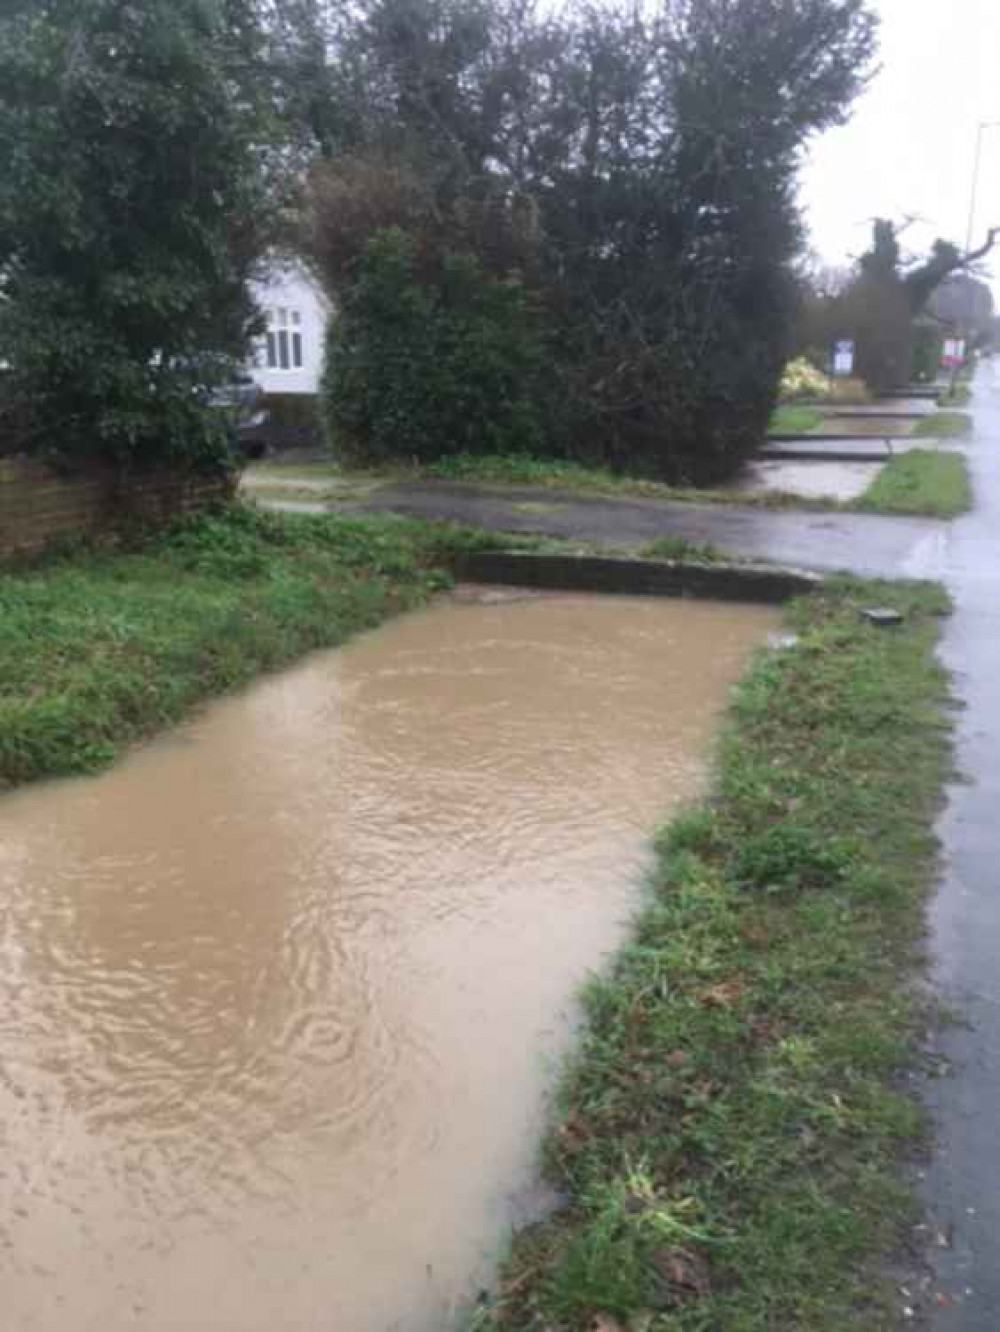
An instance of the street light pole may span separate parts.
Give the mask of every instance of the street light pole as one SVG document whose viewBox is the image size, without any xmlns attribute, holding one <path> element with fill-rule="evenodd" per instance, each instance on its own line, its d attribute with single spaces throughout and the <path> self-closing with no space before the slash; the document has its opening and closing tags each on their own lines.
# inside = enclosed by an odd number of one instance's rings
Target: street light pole
<svg viewBox="0 0 1000 1332">
<path fill-rule="evenodd" d="M 973 239 L 982 156 L 983 137 L 986 130 L 1000 127 L 1000 120 L 980 122 L 977 129 L 976 146 L 967 229 L 965 249 L 966 255 L 971 251 Z"/>
<path fill-rule="evenodd" d="M 975 153 L 964 254 L 968 255 L 972 249 L 977 207 L 979 182 L 982 160 L 983 137 L 986 130 L 1000 127 L 1000 120 L 978 122 Z M 951 390 L 953 396 L 957 385 L 960 367 L 956 358 L 951 381 Z M 966 329 L 966 351 L 971 341 L 971 329 Z"/>
</svg>

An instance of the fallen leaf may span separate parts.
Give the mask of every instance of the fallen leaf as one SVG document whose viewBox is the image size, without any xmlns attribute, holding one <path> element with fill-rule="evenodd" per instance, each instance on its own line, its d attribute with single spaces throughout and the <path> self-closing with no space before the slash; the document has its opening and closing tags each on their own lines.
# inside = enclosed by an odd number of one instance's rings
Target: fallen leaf
<svg viewBox="0 0 1000 1332">
<path fill-rule="evenodd" d="M 743 993 L 743 984 L 737 977 L 730 980 L 716 985 L 707 990 L 703 996 L 703 1001 L 706 1005 L 727 1008 L 731 1007 L 736 1003 Z"/>
<path fill-rule="evenodd" d="M 616 1319 L 609 1315 L 599 1314 L 594 1317 L 588 1326 L 588 1332 L 627 1332 L 622 1324 Z"/>
<path fill-rule="evenodd" d="M 708 1261 L 702 1255 L 692 1251 L 681 1249 L 660 1249 L 653 1255 L 655 1265 L 661 1276 L 679 1293 L 694 1294 L 702 1297 L 709 1295 L 711 1288 L 710 1268 Z"/>
<path fill-rule="evenodd" d="M 586 1132 L 579 1123 L 570 1119 L 559 1128 L 558 1133 L 562 1143 L 563 1150 L 573 1154 L 583 1149 L 586 1138 Z"/>
<path fill-rule="evenodd" d="M 667 1064 L 671 1067 L 677 1069 L 686 1065 L 690 1058 L 684 1050 L 676 1050 L 667 1056 Z"/>
</svg>

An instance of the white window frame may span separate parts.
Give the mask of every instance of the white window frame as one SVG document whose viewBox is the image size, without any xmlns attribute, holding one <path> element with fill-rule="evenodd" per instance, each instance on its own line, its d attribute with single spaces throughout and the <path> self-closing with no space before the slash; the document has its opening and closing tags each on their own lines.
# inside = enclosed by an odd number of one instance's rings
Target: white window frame
<svg viewBox="0 0 1000 1332">
<path fill-rule="evenodd" d="M 263 364 L 268 371 L 281 374 L 298 372 L 304 370 L 304 338 L 302 313 L 299 309 L 286 306 L 268 307 L 265 311 L 267 323 L 263 349 Z"/>
</svg>

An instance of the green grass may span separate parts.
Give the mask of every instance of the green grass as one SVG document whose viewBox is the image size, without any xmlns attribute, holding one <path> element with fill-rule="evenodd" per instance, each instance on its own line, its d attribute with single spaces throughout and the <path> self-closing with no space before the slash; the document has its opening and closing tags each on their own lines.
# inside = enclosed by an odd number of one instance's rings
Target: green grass
<svg viewBox="0 0 1000 1332">
<path fill-rule="evenodd" d="M 823 421 L 823 412 L 808 406 L 789 404 L 778 407 L 774 412 L 769 423 L 769 434 L 805 434 L 817 428 Z"/>
<path fill-rule="evenodd" d="M 676 821 L 657 841 L 651 893 L 632 942 L 608 975 L 588 985 L 582 1046 L 568 1071 L 545 1153 L 547 1172 L 567 1201 L 553 1218 L 518 1235 L 492 1305 L 475 1314 L 475 1326 L 500 1332 L 713 1332 L 871 1332 L 898 1327 L 899 1292 L 882 1282 L 879 1262 L 894 1252 L 914 1216 L 897 1167 L 925 1130 L 903 1079 L 925 1016 L 911 979 L 920 950 L 925 895 L 936 854 L 931 825 L 951 758 L 945 679 L 933 653 L 945 594 L 930 585 L 863 585 L 844 581 L 788 610 L 799 645 L 762 654 L 735 696 L 712 800 Z M 860 606 L 896 605 L 907 617 L 899 630 L 878 630 L 859 618 Z"/>
<path fill-rule="evenodd" d="M 941 394 L 937 401 L 937 405 L 942 408 L 955 407 L 963 407 L 971 403 L 972 393 L 970 385 L 959 382 L 953 389 L 950 388 Z"/>
<path fill-rule="evenodd" d="M 621 492 L 636 494 L 651 494 L 674 493 L 674 488 L 656 481 L 622 475 L 603 468 L 572 462 L 515 454 L 481 455 L 459 453 L 429 464 L 420 471 L 419 475 L 429 479 L 503 485 L 531 485 L 554 488 L 562 487 L 576 491 Z"/>
<path fill-rule="evenodd" d="M 757 494 L 724 488 L 708 489 L 674 486 L 646 478 L 625 475 L 601 468 L 522 455 L 480 455 L 458 454 L 407 475 L 388 478 L 404 480 L 442 480 L 490 486 L 533 486 L 542 489 L 564 490 L 570 493 L 646 498 L 668 502 L 737 505 L 778 510 L 795 505 L 825 509 L 832 506 L 826 501 L 806 501 L 781 492 L 764 492 Z"/>
<path fill-rule="evenodd" d="M 682 537 L 674 536 L 663 536 L 655 539 L 640 550 L 640 556 L 647 559 L 684 562 L 708 563 L 729 562 L 738 562 L 736 557 L 729 555 L 711 543 L 692 542 Z"/>
<path fill-rule="evenodd" d="M 921 418 L 913 432 L 914 436 L 936 438 L 962 438 L 971 434 L 973 423 L 972 418 L 968 414 L 957 412 L 941 411 Z"/>
<path fill-rule="evenodd" d="M 968 511 L 972 505 L 972 491 L 967 462 L 961 455 L 920 449 L 893 457 L 858 501 L 856 507 L 877 513 L 919 515 L 950 519 Z"/>
<path fill-rule="evenodd" d="M 420 604 L 448 581 L 447 560 L 457 550 L 511 543 L 510 539 L 394 519 L 353 520 L 266 515 L 235 505 L 212 516 L 193 519 L 136 550 L 83 548 L 33 568 L 0 572 L 0 789 L 41 777 L 92 771 L 111 761 L 123 747 L 181 718 L 198 702 L 287 663 L 314 648 L 329 647 L 393 614 Z"/>
<path fill-rule="evenodd" d="M 544 489 L 564 489 L 570 492 L 633 496 L 671 502 L 735 505 L 773 510 L 863 511 L 902 516 L 953 517 L 971 508 L 971 490 L 966 462 L 961 456 L 923 450 L 892 458 L 869 489 L 855 500 L 839 501 L 835 498 L 805 497 L 779 490 L 754 493 L 729 489 L 704 490 L 673 487 L 657 482 L 622 476 L 602 469 L 519 456 L 484 456 L 458 455 L 426 469 L 423 475 L 432 479 L 451 479 L 490 485 L 532 485 Z"/>
</svg>

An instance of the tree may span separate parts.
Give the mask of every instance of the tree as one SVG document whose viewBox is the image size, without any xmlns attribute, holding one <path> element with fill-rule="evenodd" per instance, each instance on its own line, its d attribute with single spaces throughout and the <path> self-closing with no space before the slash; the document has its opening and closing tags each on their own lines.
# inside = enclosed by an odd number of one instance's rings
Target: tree
<svg viewBox="0 0 1000 1332">
<path fill-rule="evenodd" d="M 924 376 L 933 357 L 927 312 L 934 314 L 934 295 L 955 275 L 966 276 L 992 249 L 1000 229 L 990 229 L 983 245 L 965 255 L 948 241 L 937 239 L 924 259 L 904 256 L 900 242 L 900 228 L 890 219 L 874 219 L 871 248 L 860 258 L 854 277 L 845 289 L 825 298 L 814 298 L 810 304 L 809 335 L 815 337 L 818 330 L 827 346 L 837 338 L 853 338 L 856 344 L 858 372 L 876 394 L 889 392 L 908 382 L 915 370 Z"/>
<path fill-rule="evenodd" d="M 975 342 L 987 341 L 991 334 L 995 306 L 992 290 L 986 282 L 978 280 L 967 273 L 961 272 L 945 279 L 931 296 L 927 308 L 930 315 L 942 324 L 954 329 L 967 331 Z"/>
<path fill-rule="evenodd" d="M 396 227 L 410 235 L 421 279 L 434 286 L 448 254 L 470 253 L 497 281 L 517 276 L 544 318 L 551 365 L 542 410 L 548 449 L 680 480 L 708 480 L 731 472 L 760 441 L 775 396 L 795 310 L 793 264 L 801 242 L 793 189 L 801 145 L 811 134 L 842 120 L 870 65 L 876 25 L 862 0 L 669 0 L 655 13 L 630 4 L 584 6 L 543 16 L 525 0 L 364 0 L 358 28 L 343 38 L 328 95 L 336 108 L 337 150 L 312 176 L 309 248 L 335 302 L 347 299 L 374 230 Z"/>
<path fill-rule="evenodd" d="M 266 218 L 262 148 L 266 138 L 260 70 L 261 31 L 250 0 L 9 0 L 0 22 L 0 361 L 8 364 L 7 391 L 26 407 L 29 445 L 75 455 L 97 453 L 124 466 L 162 460 L 211 465 L 222 459 L 221 427 L 203 405 L 205 393 L 230 358 L 243 358 L 257 316 L 246 285 L 261 249 Z"/>
</svg>

